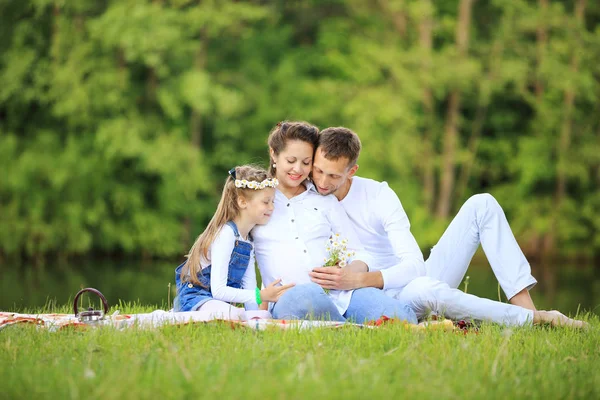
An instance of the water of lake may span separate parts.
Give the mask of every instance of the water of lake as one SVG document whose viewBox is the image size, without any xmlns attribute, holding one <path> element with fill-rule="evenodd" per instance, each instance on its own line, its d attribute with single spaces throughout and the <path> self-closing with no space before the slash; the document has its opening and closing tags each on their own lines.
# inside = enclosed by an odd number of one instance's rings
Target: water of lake
<svg viewBox="0 0 600 400">
<path fill-rule="evenodd" d="M 107 261 L 88 261 L 75 265 L 47 265 L 42 268 L 0 265 L 0 311 L 15 311 L 41 308 L 50 301 L 60 304 L 68 304 L 82 287 L 95 287 L 107 297 L 110 306 L 120 301 L 129 302 L 139 301 L 143 305 L 154 305 L 158 308 L 168 309 L 169 283 L 171 283 L 171 302 L 174 294 L 174 272 L 177 262 L 170 263 L 166 262 L 139 263 Z M 589 265 L 568 268 L 563 266 L 558 270 L 556 294 L 552 300 L 543 294 L 543 285 L 533 289 L 531 294 L 539 309 L 558 309 L 566 313 L 575 314 L 578 309 L 600 314 L 600 270 Z M 498 284 L 488 265 L 479 263 L 471 266 L 468 272 L 469 278 L 468 293 L 496 300 L 498 299 Z"/>
</svg>

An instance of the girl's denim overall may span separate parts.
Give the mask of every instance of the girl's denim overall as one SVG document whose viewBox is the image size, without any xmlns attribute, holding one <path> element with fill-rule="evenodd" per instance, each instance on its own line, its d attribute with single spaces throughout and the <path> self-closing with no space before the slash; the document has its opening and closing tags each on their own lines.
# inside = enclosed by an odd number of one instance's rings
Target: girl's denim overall
<svg viewBox="0 0 600 400">
<path fill-rule="evenodd" d="M 174 311 L 196 311 L 206 302 L 213 299 L 210 286 L 211 266 L 205 268 L 198 272 L 197 276 L 202 286 L 195 285 L 188 281 L 181 281 L 181 272 L 185 262 L 176 268 L 175 273 L 175 278 L 177 294 L 174 300 Z M 231 254 L 228 270 L 227 286 L 240 289 L 242 284 L 242 279 L 248 267 L 251 252 L 253 247 L 251 243 L 242 240 L 236 225 L 232 220 L 226 223 L 233 229 L 236 239 L 234 248 Z"/>
</svg>

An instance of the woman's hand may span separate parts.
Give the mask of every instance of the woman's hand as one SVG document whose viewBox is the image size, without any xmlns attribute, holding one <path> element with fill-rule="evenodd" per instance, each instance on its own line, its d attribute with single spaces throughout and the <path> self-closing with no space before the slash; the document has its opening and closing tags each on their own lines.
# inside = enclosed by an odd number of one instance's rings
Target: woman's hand
<svg viewBox="0 0 600 400">
<path fill-rule="evenodd" d="M 275 286 L 281 282 L 281 279 L 277 279 L 265 288 L 260 291 L 260 297 L 263 302 L 277 302 L 283 293 L 284 293 L 289 289 L 296 285 L 292 283 L 287 285 Z"/>
</svg>

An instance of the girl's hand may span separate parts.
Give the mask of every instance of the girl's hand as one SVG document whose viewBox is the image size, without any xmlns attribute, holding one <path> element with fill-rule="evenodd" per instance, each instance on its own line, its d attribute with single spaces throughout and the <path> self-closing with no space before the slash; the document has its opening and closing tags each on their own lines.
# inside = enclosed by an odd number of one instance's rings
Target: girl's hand
<svg viewBox="0 0 600 400">
<path fill-rule="evenodd" d="M 264 302 L 277 302 L 283 293 L 285 292 L 296 284 L 291 284 L 279 286 L 274 286 L 281 282 L 281 279 L 277 279 L 265 288 L 260 291 L 261 300 Z"/>
</svg>

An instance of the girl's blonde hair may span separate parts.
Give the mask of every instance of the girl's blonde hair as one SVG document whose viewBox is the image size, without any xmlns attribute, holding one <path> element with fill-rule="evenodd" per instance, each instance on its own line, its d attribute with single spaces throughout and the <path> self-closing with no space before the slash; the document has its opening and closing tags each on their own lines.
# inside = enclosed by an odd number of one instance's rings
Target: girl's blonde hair
<svg viewBox="0 0 600 400">
<path fill-rule="evenodd" d="M 249 188 L 237 188 L 235 185 L 235 179 L 240 180 L 254 181 L 259 183 L 268 178 L 267 171 L 259 167 L 249 165 L 239 166 L 234 168 L 236 174 L 231 174 L 226 179 L 221 198 L 216 211 L 203 233 L 199 235 L 189 252 L 187 256 L 187 260 L 181 272 L 181 282 L 187 281 L 197 285 L 202 285 L 197 276 L 201 269 L 201 260 L 208 260 L 208 252 L 211 245 L 214 241 L 221 228 L 229 221 L 237 217 L 240 213 L 240 209 L 238 203 L 238 199 L 242 197 L 249 200 L 257 191 Z"/>
</svg>

